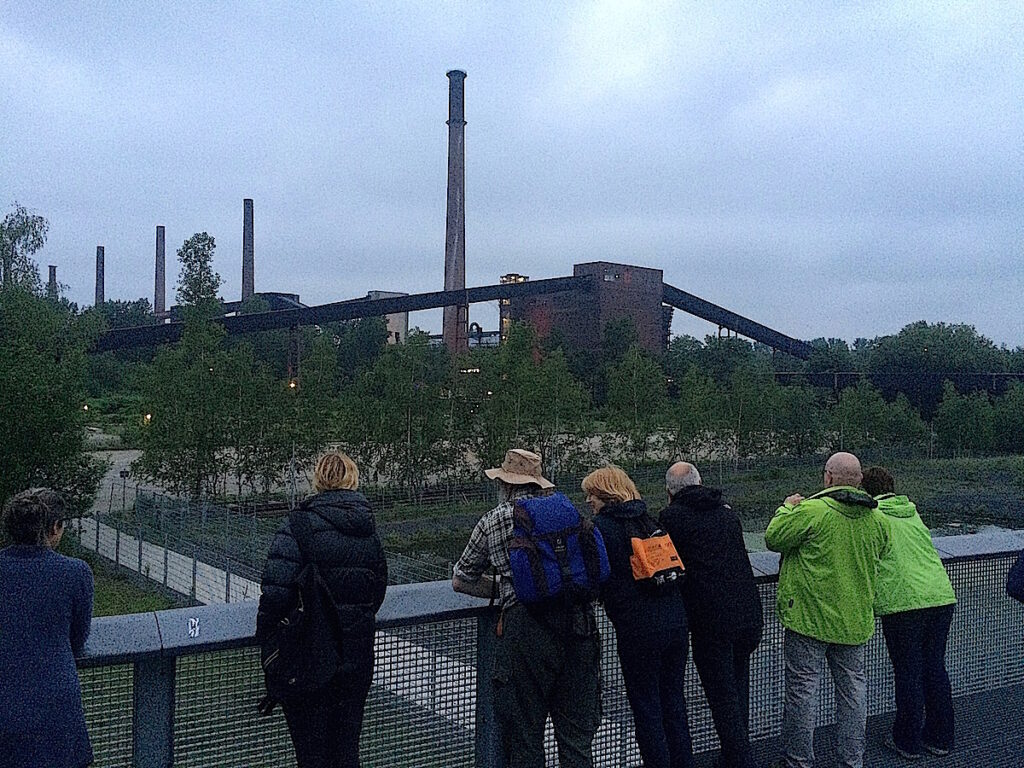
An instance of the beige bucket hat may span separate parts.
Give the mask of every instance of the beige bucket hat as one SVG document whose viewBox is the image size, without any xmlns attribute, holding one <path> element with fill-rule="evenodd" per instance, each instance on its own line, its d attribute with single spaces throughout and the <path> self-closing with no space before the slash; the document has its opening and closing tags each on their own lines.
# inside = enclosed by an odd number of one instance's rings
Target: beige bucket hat
<svg viewBox="0 0 1024 768">
<path fill-rule="evenodd" d="M 507 451 L 500 467 L 485 470 L 485 474 L 490 480 L 498 479 L 513 485 L 537 484 L 542 489 L 551 489 L 555 485 L 541 475 L 541 456 L 533 452 L 523 449 L 512 449 Z"/>
</svg>

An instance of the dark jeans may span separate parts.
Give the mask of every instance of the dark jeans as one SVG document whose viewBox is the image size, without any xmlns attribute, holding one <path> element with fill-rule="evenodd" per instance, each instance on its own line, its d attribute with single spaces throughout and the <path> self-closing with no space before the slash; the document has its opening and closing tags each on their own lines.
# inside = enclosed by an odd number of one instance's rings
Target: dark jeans
<svg viewBox="0 0 1024 768">
<path fill-rule="evenodd" d="M 750 768 L 754 765 L 749 745 L 749 684 L 750 656 L 760 643 L 762 632 L 761 627 L 740 631 L 731 637 L 726 633 L 719 633 L 696 631 L 692 633 L 692 642 L 694 662 L 701 680 L 720 742 L 720 768 Z"/>
<path fill-rule="evenodd" d="M 645 768 L 690 768 L 694 765 L 684 691 L 684 677 L 689 644 L 687 635 L 684 631 L 669 634 L 655 633 L 640 635 L 618 634 L 618 651 L 626 693 L 634 716 L 636 739 Z"/>
<path fill-rule="evenodd" d="M 549 713 L 553 724 L 561 768 L 593 768 L 591 745 L 600 723 L 600 641 L 592 611 L 577 612 L 576 621 L 569 617 L 538 618 L 517 604 L 504 612 L 503 633 L 497 641 L 494 677 L 495 710 L 501 733 L 503 749 L 509 768 L 545 768 L 544 727 Z"/>
<path fill-rule="evenodd" d="M 896 706 L 897 712 L 893 727 L 893 739 L 901 749 L 916 753 L 921 751 L 923 744 L 950 750 L 954 744 L 954 716 L 950 683 L 945 665 L 947 639 L 955 607 L 951 605 L 892 614 L 882 617 L 883 632 L 894 672 Z"/>
<path fill-rule="evenodd" d="M 359 768 L 359 741 L 366 699 L 370 687 L 371 675 L 364 674 L 342 679 L 328 685 L 324 691 L 281 703 L 295 750 L 298 768 Z"/>
</svg>

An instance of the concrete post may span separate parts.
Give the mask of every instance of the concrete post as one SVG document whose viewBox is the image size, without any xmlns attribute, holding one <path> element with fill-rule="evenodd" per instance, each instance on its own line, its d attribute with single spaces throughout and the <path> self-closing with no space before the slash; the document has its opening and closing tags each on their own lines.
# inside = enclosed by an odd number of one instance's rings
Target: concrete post
<svg viewBox="0 0 1024 768">
<path fill-rule="evenodd" d="M 154 295 L 153 310 L 155 315 L 159 316 L 165 313 L 166 287 L 165 238 L 165 227 L 158 225 L 156 229 L 155 272 Z"/>
<path fill-rule="evenodd" d="M 477 645 L 475 723 L 475 765 L 484 768 L 505 768 L 499 728 L 494 708 L 493 672 L 496 650 L 497 611 L 490 611 L 477 618 Z"/>
<path fill-rule="evenodd" d="M 453 70 L 447 73 L 450 82 L 449 97 L 449 117 L 448 174 L 444 290 L 465 290 L 465 204 L 464 89 L 465 71 Z M 445 307 L 443 311 L 443 340 L 450 352 L 457 354 L 468 350 L 468 304 L 462 303 L 458 305 Z"/>
<path fill-rule="evenodd" d="M 105 256 L 105 251 L 104 246 L 98 245 L 96 249 L 96 263 L 95 286 L 95 305 L 98 306 L 104 303 L 105 299 L 104 285 L 105 277 L 105 268 L 104 264 Z"/>
<path fill-rule="evenodd" d="M 174 761 L 174 722 L 176 657 L 154 656 L 140 659 L 134 662 L 133 700 L 133 768 L 172 768 Z"/>
<path fill-rule="evenodd" d="M 254 295 L 254 243 L 253 200 L 246 198 L 243 202 L 243 237 L 242 260 L 242 289 L 241 298 L 243 302 Z"/>
</svg>

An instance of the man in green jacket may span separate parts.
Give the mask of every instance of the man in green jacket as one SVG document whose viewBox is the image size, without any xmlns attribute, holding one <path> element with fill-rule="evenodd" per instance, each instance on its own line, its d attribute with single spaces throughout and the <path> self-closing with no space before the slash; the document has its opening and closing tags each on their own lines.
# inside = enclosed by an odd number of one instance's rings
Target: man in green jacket
<svg viewBox="0 0 1024 768">
<path fill-rule="evenodd" d="M 950 683 L 945 664 L 945 651 L 956 599 L 949 577 L 915 506 L 905 495 L 896 496 L 893 476 L 885 468 L 873 467 L 864 472 L 863 489 L 875 498 L 891 526 L 891 550 L 880 562 L 874 612 L 881 617 L 884 636 L 894 671 L 896 714 L 891 737 L 886 743 L 893 750 L 908 759 L 919 758 L 924 750 L 936 755 L 947 755 L 954 743 L 954 715 Z"/>
<path fill-rule="evenodd" d="M 782 728 L 783 765 L 787 768 L 814 768 L 813 736 L 821 677 L 826 659 L 836 688 L 836 752 L 843 768 L 863 768 L 867 703 L 865 646 L 875 630 L 873 609 L 879 559 L 888 553 L 890 534 L 888 521 L 876 510 L 876 500 L 858 488 L 862 477 L 860 461 L 850 453 L 836 453 L 828 459 L 824 471 L 824 490 L 806 499 L 797 493 L 787 498 L 768 526 L 765 536 L 768 548 L 782 554 L 776 611 L 785 629 L 785 705 Z"/>
</svg>

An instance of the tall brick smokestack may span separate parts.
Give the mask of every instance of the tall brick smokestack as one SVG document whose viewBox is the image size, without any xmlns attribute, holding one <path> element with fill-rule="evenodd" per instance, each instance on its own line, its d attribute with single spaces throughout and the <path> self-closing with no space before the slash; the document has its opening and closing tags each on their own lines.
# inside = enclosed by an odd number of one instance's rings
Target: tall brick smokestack
<svg viewBox="0 0 1024 768">
<path fill-rule="evenodd" d="M 98 245 L 96 249 L 96 265 L 95 288 L 95 305 L 98 306 L 104 303 L 105 299 L 104 288 L 105 272 L 104 268 L 105 250 L 103 246 Z"/>
<path fill-rule="evenodd" d="M 254 295 L 254 234 L 253 211 L 253 199 L 246 198 L 243 202 L 243 235 L 242 258 L 242 286 L 241 299 L 244 301 Z"/>
<path fill-rule="evenodd" d="M 166 278 L 165 247 L 165 227 L 158 225 L 156 229 L 155 258 L 155 276 L 153 310 L 155 315 L 162 315 L 165 311 Z"/>
<path fill-rule="evenodd" d="M 48 272 L 49 270 L 47 289 L 47 294 L 48 298 L 57 298 L 58 292 L 57 273 L 57 269 L 56 265 L 48 265 Z"/>
<path fill-rule="evenodd" d="M 465 289 L 465 166 L 464 131 L 464 81 L 467 73 L 459 70 L 446 72 L 450 82 L 449 95 L 449 116 L 448 175 L 444 286 L 445 291 Z M 443 324 L 443 341 L 451 353 L 457 354 L 468 350 L 468 304 L 444 307 Z"/>
</svg>

